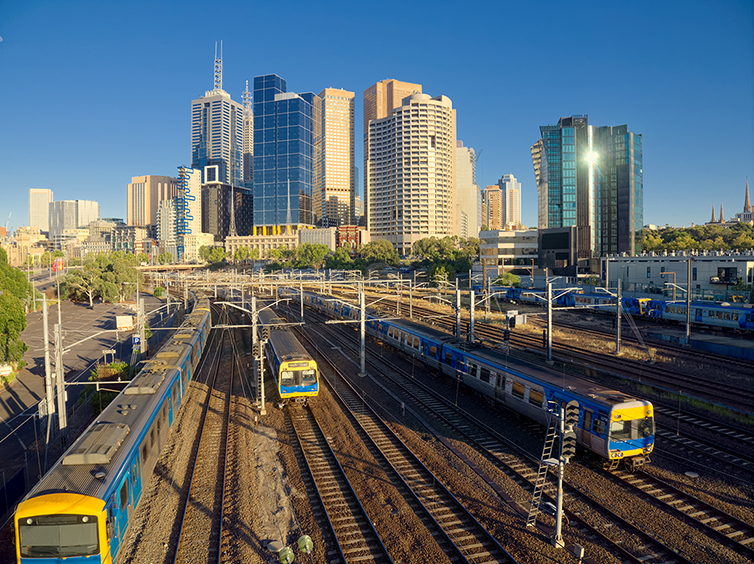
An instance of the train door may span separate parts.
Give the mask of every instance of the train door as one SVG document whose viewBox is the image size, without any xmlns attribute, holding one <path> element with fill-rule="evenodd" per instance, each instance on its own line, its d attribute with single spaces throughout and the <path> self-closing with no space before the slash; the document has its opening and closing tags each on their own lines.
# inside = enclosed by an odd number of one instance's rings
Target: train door
<svg viewBox="0 0 754 564">
<path fill-rule="evenodd" d="M 591 447 L 591 439 L 592 435 L 591 433 L 593 413 L 585 408 L 584 411 L 583 425 L 581 431 L 581 439 L 583 444 L 587 447 Z"/>
<path fill-rule="evenodd" d="M 695 322 L 700 323 L 704 322 L 703 315 L 703 310 L 700 308 L 695 308 Z"/>
<path fill-rule="evenodd" d="M 131 508 L 130 491 L 130 473 L 127 473 L 124 477 L 116 492 L 115 507 L 115 532 L 120 541 L 124 537 L 127 526 Z"/>
<path fill-rule="evenodd" d="M 498 374 L 497 379 L 495 390 L 495 396 L 497 400 L 502 403 L 505 403 L 505 398 L 506 378 L 504 374 Z"/>
<path fill-rule="evenodd" d="M 137 454 L 132 463 L 131 468 L 132 490 L 132 501 L 134 508 L 138 503 L 142 493 L 142 486 L 140 462 L 138 454 Z"/>
</svg>

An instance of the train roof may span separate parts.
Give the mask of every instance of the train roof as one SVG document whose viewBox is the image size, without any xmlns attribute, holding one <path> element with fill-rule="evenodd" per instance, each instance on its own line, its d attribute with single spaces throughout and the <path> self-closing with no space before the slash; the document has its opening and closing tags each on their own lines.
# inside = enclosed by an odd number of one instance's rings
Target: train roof
<svg viewBox="0 0 754 564">
<path fill-rule="evenodd" d="M 518 359 L 497 351 L 476 346 L 472 347 L 464 343 L 447 343 L 446 347 L 461 351 L 466 354 L 511 371 L 529 381 L 542 383 L 550 387 L 555 388 L 588 398 L 606 406 L 613 406 L 619 404 L 629 404 L 633 402 L 644 405 L 645 401 L 620 391 L 604 387 L 596 383 Z"/>
<path fill-rule="evenodd" d="M 162 384 L 166 381 L 172 381 L 178 368 L 189 354 L 198 335 L 199 320 L 209 315 L 208 307 L 190 313 L 177 332 L 128 384 L 124 390 L 115 398 L 76 440 L 56 463 L 30 491 L 25 498 L 52 493 L 73 492 L 104 499 L 114 482 L 119 481 L 125 469 L 124 465 L 135 448 L 139 447 L 148 429 L 148 425 L 166 395 L 170 394 L 172 388 Z"/>
</svg>

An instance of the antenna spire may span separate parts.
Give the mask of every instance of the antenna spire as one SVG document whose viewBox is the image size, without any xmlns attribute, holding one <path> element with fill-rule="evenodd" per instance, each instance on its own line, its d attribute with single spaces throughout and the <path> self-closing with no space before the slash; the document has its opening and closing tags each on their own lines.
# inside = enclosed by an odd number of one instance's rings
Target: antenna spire
<svg viewBox="0 0 754 564">
<path fill-rule="evenodd" d="M 214 74 L 214 90 L 222 90 L 222 40 L 220 43 L 220 56 L 218 59 L 217 52 L 217 41 L 215 47 Z"/>
<path fill-rule="evenodd" d="M 243 105 L 245 110 L 250 110 L 251 108 L 252 95 L 248 88 L 248 80 L 246 80 L 246 86 L 245 90 L 242 94 L 242 99 Z"/>
</svg>

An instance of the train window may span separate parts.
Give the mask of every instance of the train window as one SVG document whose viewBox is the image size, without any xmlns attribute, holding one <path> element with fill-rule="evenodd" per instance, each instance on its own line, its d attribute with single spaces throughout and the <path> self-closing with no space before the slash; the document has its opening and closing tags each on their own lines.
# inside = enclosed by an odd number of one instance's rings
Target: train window
<svg viewBox="0 0 754 564">
<path fill-rule="evenodd" d="M 716 317 L 718 319 L 722 319 L 722 312 L 717 310 L 715 318 Z"/>
<path fill-rule="evenodd" d="M 142 442 L 141 449 L 141 458 L 143 464 L 147 459 L 147 457 L 148 447 L 146 439 L 143 444 Z"/>
<path fill-rule="evenodd" d="M 431 345 L 429 351 L 430 355 L 434 358 L 438 357 L 437 356 L 437 348 L 435 345 Z"/>
<path fill-rule="evenodd" d="M 444 360 L 445 364 L 452 365 L 452 356 L 453 356 L 451 351 L 446 351 L 444 355 Z"/>
<path fill-rule="evenodd" d="M 490 370 L 484 367 L 482 367 L 480 373 L 480 381 L 487 383 L 489 383 L 491 374 Z"/>
<path fill-rule="evenodd" d="M 736 321 L 738 320 L 738 312 L 732 312 L 730 313 L 731 317 L 731 320 Z"/>
<path fill-rule="evenodd" d="M 592 412 L 585 409 L 584 412 L 583 429 L 587 430 L 591 429 L 592 421 Z"/>
<path fill-rule="evenodd" d="M 730 312 L 724 312 L 723 315 L 723 319 L 726 320 L 730 320 Z"/>
<path fill-rule="evenodd" d="M 544 397 L 542 393 L 536 390 L 531 389 L 529 393 L 529 403 L 538 407 L 541 407 L 544 399 Z"/>
<path fill-rule="evenodd" d="M 525 388 L 524 385 L 518 382 L 513 382 L 512 391 L 512 395 L 520 399 L 523 399 L 524 397 Z"/>
<path fill-rule="evenodd" d="M 595 434 L 599 435 L 603 435 L 605 431 L 605 421 L 604 421 L 600 419 L 597 419 L 593 421 L 593 430 Z"/>
<path fill-rule="evenodd" d="M 134 461 L 132 468 L 132 476 L 135 483 L 138 479 L 138 462 Z"/>
<path fill-rule="evenodd" d="M 150 447 L 154 447 L 155 443 L 156 434 L 155 429 L 153 426 L 150 431 Z"/>
<path fill-rule="evenodd" d="M 708 317 L 710 318 L 714 318 L 714 311 L 710 310 L 708 312 Z"/>
<path fill-rule="evenodd" d="M 123 484 L 120 491 L 120 507 L 122 512 L 128 504 L 128 493 L 129 495 L 128 486 L 128 479 Z"/>
</svg>

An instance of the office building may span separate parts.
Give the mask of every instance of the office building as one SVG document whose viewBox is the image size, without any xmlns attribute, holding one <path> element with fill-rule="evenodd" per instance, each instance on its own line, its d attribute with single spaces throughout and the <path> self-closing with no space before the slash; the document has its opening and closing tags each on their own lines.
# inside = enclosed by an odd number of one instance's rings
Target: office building
<svg viewBox="0 0 754 564">
<path fill-rule="evenodd" d="M 541 138 L 532 146 L 531 151 L 538 191 L 539 229 L 542 235 L 549 229 L 576 228 L 576 248 L 579 272 L 592 272 L 599 268 L 599 263 L 591 259 L 610 253 L 627 253 L 631 255 L 640 252 L 643 220 L 643 188 L 642 135 L 631 133 L 626 125 L 598 127 L 590 126 L 586 114 L 561 118 L 556 125 L 540 126 Z M 567 265 L 571 270 L 563 274 L 575 275 L 577 265 Z"/>
<path fill-rule="evenodd" d="M 355 170 L 355 147 L 354 143 L 355 127 L 354 119 L 355 107 L 355 93 L 340 89 L 326 88 L 314 100 L 314 118 L 313 199 L 312 204 L 315 224 L 325 227 L 354 224 Z"/>
<path fill-rule="evenodd" d="M 64 200 L 50 202 L 48 207 L 50 220 L 50 233 L 61 233 L 65 230 L 70 230 L 86 226 L 91 222 L 99 219 L 99 205 L 96 201 L 80 200 Z"/>
<path fill-rule="evenodd" d="M 131 183 L 127 184 L 127 225 L 133 225 L 145 227 L 157 225 L 157 210 L 160 202 L 177 196 L 176 179 L 168 176 L 147 175 L 143 176 L 132 177 Z"/>
<path fill-rule="evenodd" d="M 243 183 L 247 188 L 251 188 L 253 181 L 253 144 L 254 140 L 253 131 L 253 119 L 252 95 L 248 88 L 248 81 L 246 81 L 246 88 L 242 95 L 243 109 L 243 137 L 242 160 L 243 171 L 242 176 Z"/>
<path fill-rule="evenodd" d="M 208 166 L 217 166 L 218 181 L 240 187 L 243 181 L 242 152 L 244 145 L 244 109 L 242 105 L 232 100 L 229 94 L 222 88 L 222 55 L 218 60 L 217 55 L 215 59 L 214 89 L 206 92 L 198 99 L 191 101 L 191 167 L 202 171 Z"/>
<path fill-rule="evenodd" d="M 287 92 L 286 81 L 276 74 L 254 77 L 254 140 L 253 225 L 258 234 L 272 233 L 282 226 L 295 230 L 301 225 L 313 225 L 312 204 L 313 111 L 315 95 L 311 92 L 299 94 Z"/>
<path fill-rule="evenodd" d="M 503 229 L 521 229 L 521 185 L 512 174 L 505 174 L 498 182 L 502 195 L 502 221 Z"/>
<path fill-rule="evenodd" d="M 212 234 L 216 243 L 221 244 L 230 236 L 246 236 L 252 234 L 254 205 L 252 191 L 244 187 L 235 187 L 215 181 L 202 184 L 201 191 L 202 224 L 201 232 Z M 213 177 L 212 172 L 205 170 L 205 176 Z"/>
<path fill-rule="evenodd" d="M 392 79 L 387 79 L 376 83 L 365 90 L 363 94 L 363 125 L 364 147 L 364 190 L 363 194 L 364 208 L 364 225 L 368 225 L 368 215 L 369 211 L 368 204 L 370 198 L 369 175 L 369 123 L 374 120 L 388 117 L 395 108 L 401 106 L 403 99 L 413 94 L 422 92 L 422 85 L 399 81 Z"/>
<path fill-rule="evenodd" d="M 433 98 L 426 94 L 414 94 L 404 99 L 401 106 L 392 110 L 390 116 L 369 121 L 367 170 L 368 174 L 367 217 L 367 228 L 372 239 L 385 239 L 394 244 L 400 254 L 410 254 L 414 242 L 427 237 L 436 236 L 441 237 L 455 234 L 456 196 L 455 174 L 456 150 L 456 116 L 450 99 L 442 95 Z"/>
<path fill-rule="evenodd" d="M 481 228 L 481 192 L 479 187 L 476 183 L 476 155 L 473 148 L 463 146 L 463 142 L 458 139 L 456 147 L 456 200 L 457 216 L 461 218 L 459 231 L 457 234 L 463 237 L 477 237 Z"/>
<path fill-rule="evenodd" d="M 49 205 L 53 200 L 53 191 L 49 189 L 37 189 L 29 189 L 29 227 L 37 227 L 44 232 L 49 232 Z"/>
<path fill-rule="evenodd" d="M 503 229 L 503 195 L 499 185 L 488 185 L 483 192 L 483 213 L 482 230 L 498 231 Z"/>
</svg>

